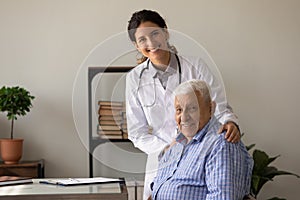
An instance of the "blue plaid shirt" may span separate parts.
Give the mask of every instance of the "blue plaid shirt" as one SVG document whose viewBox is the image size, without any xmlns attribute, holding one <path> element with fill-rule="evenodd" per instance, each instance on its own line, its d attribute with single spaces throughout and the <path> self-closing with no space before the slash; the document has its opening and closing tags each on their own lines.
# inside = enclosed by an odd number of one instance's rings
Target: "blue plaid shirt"
<svg viewBox="0 0 300 200">
<path fill-rule="evenodd" d="M 213 199 L 216 200 L 241 200 L 244 196 L 250 192 L 250 187 L 253 163 L 253 161 L 242 142 L 234 143 L 230 143 L 226 141 L 223 134 L 217 134 L 220 125 L 215 118 L 212 118 L 208 124 L 194 136 L 192 140 L 187 144 L 186 138 L 180 133 L 176 139 L 177 143 L 164 154 L 159 163 L 159 167 L 157 175 L 154 181 L 152 199 L 171 200 Z"/>
</svg>

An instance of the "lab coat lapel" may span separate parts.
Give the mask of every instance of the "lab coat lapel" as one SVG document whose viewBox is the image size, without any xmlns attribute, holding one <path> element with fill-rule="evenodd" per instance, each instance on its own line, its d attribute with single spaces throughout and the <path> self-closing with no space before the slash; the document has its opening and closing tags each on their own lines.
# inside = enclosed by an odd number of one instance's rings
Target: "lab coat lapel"
<svg viewBox="0 0 300 200">
<path fill-rule="evenodd" d="M 177 73 L 175 73 L 170 76 L 169 76 L 167 85 L 164 98 L 165 98 L 166 112 L 170 114 L 174 113 L 174 96 L 173 92 L 178 85 L 178 78 Z"/>
<path fill-rule="evenodd" d="M 164 100 L 166 100 L 165 95 L 166 97 L 166 90 L 165 90 L 160 82 L 161 81 L 157 78 L 155 78 L 155 80 L 158 92 L 159 98 L 163 98 L 164 102 L 163 102 L 165 106 L 166 101 Z"/>
</svg>

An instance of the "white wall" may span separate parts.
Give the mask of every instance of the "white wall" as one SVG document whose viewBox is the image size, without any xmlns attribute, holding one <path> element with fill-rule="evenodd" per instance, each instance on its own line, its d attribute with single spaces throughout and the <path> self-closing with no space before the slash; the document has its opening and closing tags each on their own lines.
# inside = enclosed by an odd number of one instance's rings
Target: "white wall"
<svg viewBox="0 0 300 200">
<path fill-rule="evenodd" d="M 16 123 L 16 135 L 25 139 L 23 160 L 44 158 L 46 162 L 46 176 L 51 177 L 76 176 L 88 176 L 88 160 L 86 147 L 87 117 L 86 81 L 81 68 L 92 49 L 109 38 L 125 31 L 129 19 L 133 11 L 145 8 L 158 10 L 166 19 L 170 28 L 184 33 L 203 45 L 209 52 L 221 71 L 227 91 L 228 99 L 239 117 L 242 128 L 245 133 L 244 140 L 246 144 L 256 143 L 256 147 L 264 150 L 273 156 L 280 154 L 281 156 L 274 164 L 279 168 L 300 174 L 300 164 L 297 147 L 300 140 L 298 121 L 300 113 L 299 101 L 300 69 L 300 17 L 298 0 L 233 0 L 219 1 L 215 0 L 173 1 L 143 1 L 133 0 L 129 1 L 79 0 L 18 0 L 0 0 L 0 85 L 21 85 L 30 90 L 35 97 L 34 107 L 28 116 L 19 119 Z M 290 199 L 298 199 L 298 191 L 300 180 L 293 177 L 277 177 L 273 183 L 268 183 L 260 195 L 261 199 L 278 195 Z M 145 159 L 140 153 L 128 145 L 120 149 L 128 149 L 138 154 L 141 159 L 121 161 L 113 165 L 123 165 L 129 163 L 137 171 L 143 169 Z M 2 114 L 0 120 L 0 137 L 8 137 L 9 123 Z M 97 172 L 112 175 L 119 175 L 117 171 L 112 171 L 102 166 Z M 82 93 L 72 100 L 73 85 Z M 78 120 L 73 118 L 74 110 L 82 115 Z M 134 63 L 134 55 L 132 61 L 123 65 Z M 92 63 L 97 65 L 103 63 Z"/>
</svg>

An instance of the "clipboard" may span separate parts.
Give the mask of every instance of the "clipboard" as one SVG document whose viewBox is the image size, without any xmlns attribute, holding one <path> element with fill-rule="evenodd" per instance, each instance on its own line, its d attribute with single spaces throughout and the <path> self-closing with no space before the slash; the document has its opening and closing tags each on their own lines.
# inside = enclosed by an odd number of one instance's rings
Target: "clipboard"
<svg viewBox="0 0 300 200">
<path fill-rule="evenodd" d="M 79 185 L 98 184 L 113 183 L 118 182 L 122 182 L 125 180 L 113 178 L 97 177 L 93 177 L 95 178 L 65 178 L 51 179 L 47 179 L 39 181 L 39 183 L 43 184 L 47 184 L 65 186 L 73 186 Z"/>
</svg>

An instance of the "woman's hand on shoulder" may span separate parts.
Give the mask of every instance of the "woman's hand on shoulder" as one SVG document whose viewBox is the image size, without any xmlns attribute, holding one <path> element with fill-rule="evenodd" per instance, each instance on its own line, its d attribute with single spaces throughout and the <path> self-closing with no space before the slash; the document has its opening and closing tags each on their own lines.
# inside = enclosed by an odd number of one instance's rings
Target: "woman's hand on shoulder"
<svg viewBox="0 0 300 200">
<path fill-rule="evenodd" d="M 233 122 L 227 122 L 227 123 L 221 126 L 218 132 L 219 133 L 221 133 L 226 130 L 225 139 L 229 142 L 235 143 L 239 141 L 240 141 L 241 135 L 239 129 L 235 123 Z"/>
</svg>

